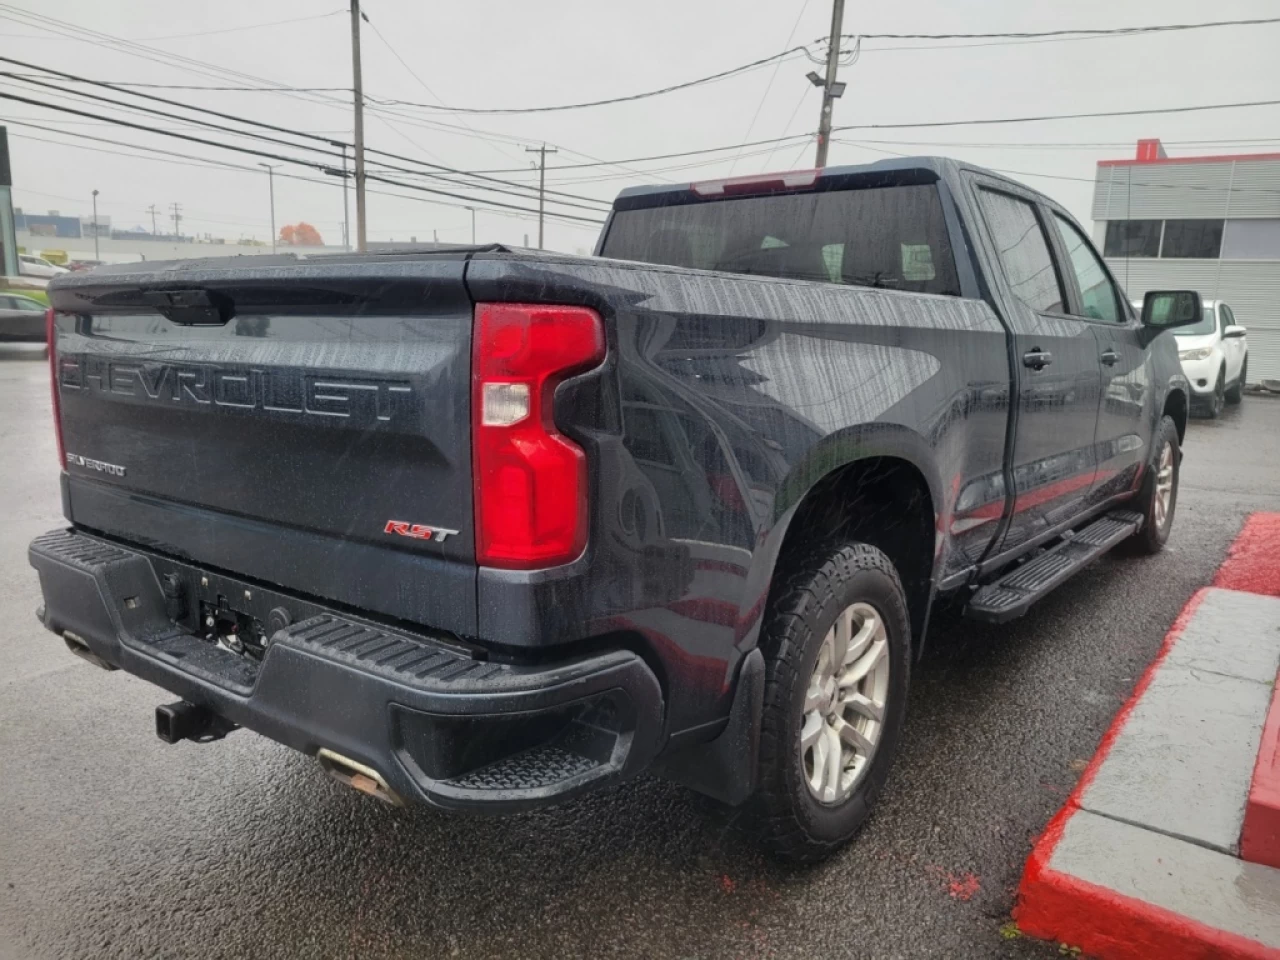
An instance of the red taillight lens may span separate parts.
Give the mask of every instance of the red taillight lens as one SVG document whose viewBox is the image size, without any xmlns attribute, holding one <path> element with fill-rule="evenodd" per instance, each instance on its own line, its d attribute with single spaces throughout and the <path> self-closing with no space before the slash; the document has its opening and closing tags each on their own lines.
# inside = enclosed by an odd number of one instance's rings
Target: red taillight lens
<svg viewBox="0 0 1280 960">
<path fill-rule="evenodd" d="M 582 449 L 555 429 L 552 413 L 554 387 L 567 377 L 601 363 L 606 352 L 601 317 L 588 308 L 501 303 L 476 305 L 473 335 L 473 463 L 477 561 L 482 565 L 515 569 L 539 568 L 565 563 L 579 556 L 586 545 L 588 521 L 586 459 Z"/>
<path fill-rule="evenodd" d="M 65 451 L 63 437 L 58 384 L 58 370 L 55 311 L 51 307 L 46 313 L 46 332 L 47 352 L 50 370 L 50 379 L 53 419 L 55 427 L 59 468 L 65 469 Z"/>
</svg>

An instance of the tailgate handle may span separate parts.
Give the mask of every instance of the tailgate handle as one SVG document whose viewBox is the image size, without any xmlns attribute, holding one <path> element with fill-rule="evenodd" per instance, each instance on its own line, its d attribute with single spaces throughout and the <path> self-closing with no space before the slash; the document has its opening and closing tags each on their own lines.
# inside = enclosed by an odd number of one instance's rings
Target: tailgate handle
<svg viewBox="0 0 1280 960">
<path fill-rule="evenodd" d="M 141 298 L 143 302 L 152 307 L 172 322 L 184 325 L 224 325 L 235 315 L 234 302 L 226 295 L 203 289 L 178 290 L 144 291 Z"/>
</svg>

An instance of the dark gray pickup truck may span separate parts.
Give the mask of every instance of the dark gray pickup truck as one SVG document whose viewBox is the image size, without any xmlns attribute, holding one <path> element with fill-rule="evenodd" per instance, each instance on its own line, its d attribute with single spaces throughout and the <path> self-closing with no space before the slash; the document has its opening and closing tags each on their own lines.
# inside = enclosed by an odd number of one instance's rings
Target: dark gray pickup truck
<svg viewBox="0 0 1280 960">
<path fill-rule="evenodd" d="M 884 783 L 902 731 L 911 665 L 923 650 L 931 608 L 947 596 L 979 620 L 1007 620 L 1112 546 L 1159 551 L 1172 525 L 1188 391 L 1168 328 L 1200 318 L 1199 297 L 1184 290 L 1149 294 L 1138 318 L 1080 227 L 1052 200 L 989 171 L 939 159 L 916 160 L 628 191 L 619 196 L 591 259 L 484 246 L 331 257 L 263 257 L 104 267 L 51 282 L 50 353 L 66 527 L 36 538 L 29 551 L 43 590 L 42 623 L 88 661 L 143 676 L 181 698 L 156 710 L 157 733 L 168 742 L 216 740 L 241 725 L 312 755 L 337 779 L 389 802 L 501 811 L 544 805 L 649 769 L 746 810 L 760 838 L 781 857 L 817 859 L 855 833 Z"/>
</svg>

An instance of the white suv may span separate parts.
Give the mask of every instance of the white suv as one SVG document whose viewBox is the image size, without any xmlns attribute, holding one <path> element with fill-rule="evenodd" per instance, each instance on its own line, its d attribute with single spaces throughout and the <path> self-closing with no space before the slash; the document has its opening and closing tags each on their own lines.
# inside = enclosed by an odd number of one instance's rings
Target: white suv
<svg viewBox="0 0 1280 960">
<path fill-rule="evenodd" d="M 1219 417 L 1226 403 L 1236 404 L 1241 401 L 1247 376 L 1248 347 L 1245 327 L 1236 324 L 1232 310 L 1226 303 L 1216 300 L 1204 300 L 1204 317 L 1198 324 L 1179 328 L 1174 331 L 1182 368 L 1191 385 L 1194 406 L 1211 418 Z M 1141 301 L 1135 301 L 1135 308 L 1141 310 Z"/>
</svg>

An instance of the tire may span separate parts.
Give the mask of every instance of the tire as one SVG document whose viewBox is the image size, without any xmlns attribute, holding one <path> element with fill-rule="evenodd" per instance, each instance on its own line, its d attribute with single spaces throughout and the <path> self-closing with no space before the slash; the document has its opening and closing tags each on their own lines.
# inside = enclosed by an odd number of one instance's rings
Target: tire
<svg viewBox="0 0 1280 960">
<path fill-rule="evenodd" d="M 1152 444 L 1152 459 L 1148 464 L 1138 497 L 1133 501 L 1133 507 L 1143 513 L 1144 522 L 1141 530 L 1126 541 L 1129 553 L 1139 555 L 1154 555 L 1162 550 L 1169 536 L 1176 509 L 1181 457 L 1180 446 L 1176 425 L 1171 417 L 1165 415 L 1158 425 Z M 1167 504 L 1162 512 L 1159 507 L 1159 490 L 1165 481 L 1159 477 L 1165 465 L 1169 468 Z M 1164 464 L 1165 451 L 1169 451 L 1169 461 Z"/>
<path fill-rule="evenodd" d="M 1241 404 L 1243 397 L 1243 391 L 1247 381 L 1247 355 L 1242 364 L 1239 376 L 1237 380 L 1233 386 L 1225 391 L 1224 396 L 1227 403 L 1234 405 Z"/>
<path fill-rule="evenodd" d="M 760 645 L 766 657 L 766 677 L 759 757 L 758 787 L 749 824 L 767 849 L 776 857 L 793 862 L 813 862 L 825 858 L 847 843 L 866 821 L 888 774 L 904 723 L 910 664 L 910 627 L 905 594 L 897 572 L 885 554 L 863 543 L 830 543 L 785 566 L 767 611 Z M 845 677 L 862 670 L 866 678 L 843 688 L 837 676 L 842 669 Z M 844 627 L 846 657 L 839 656 L 838 617 Z M 839 763 L 827 765 L 833 739 L 840 745 Z M 847 705 L 855 693 L 870 702 Z M 815 739 L 810 747 L 802 747 L 802 733 Z M 830 675 L 824 686 L 817 678 Z"/>
<path fill-rule="evenodd" d="M 1206 417 L 1210 419 L 1216 419 L 1221 416 L 1225 405 L 1225 366 L 1221 371 L 1216 383 L 1214 391 L 1207 403 L 1205 410 Z"/>
</svg>

